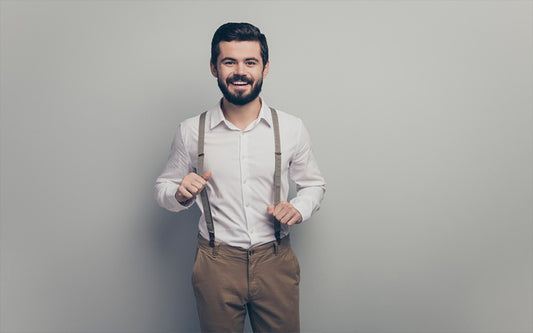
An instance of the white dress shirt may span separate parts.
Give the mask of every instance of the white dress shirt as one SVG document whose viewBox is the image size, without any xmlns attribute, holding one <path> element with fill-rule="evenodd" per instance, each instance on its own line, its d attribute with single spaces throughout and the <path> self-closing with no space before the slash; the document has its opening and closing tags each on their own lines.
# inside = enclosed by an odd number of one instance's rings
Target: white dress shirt
<svg viewBox="0 0 533 333">
<path fill-rule="evenodd" d="M 275 158 L 274 135 L 271 112 L 263 100 L 262 106 L 258 117 L 245 130 L 241 130 L 224 118 L 220 104 L 209 110 L 206 116 L 204 172 L 211 171 L 212 175 L 206 186 L 212 213 L 216 241 L 238 247 L 247 248 L 263 244 L 275 240 L 273 222 L 267 210 L 267 206 L 274 204 L 274 180 Z M 319 207 L 325 191 L 325 182 L 320 172 L 312 152 L 309 135 L 302 122 L 299 118 L 278 110 L 282 156 L 281 189 L 281 201 L 287 200 L 289 189 L 288 176 L 296 183 L 297 195 L 289 201 L 300 213 L 304 220 L 308 219 Z M 197 162 L 199 116 L 194 116 L 181 123 L 173 140 L 169 157 L 163 172 L 157 179 L 155 187 L 156 199 L 159 205 L 171 211 L 178 212 L 191 206 L 195 200 L 183 205 L 176 201 L 175 194 L 184 176 L 196 170 Z M 209 239 L 206 223 L 203 213 L 199 220 L 199 229 L 202 237 Z M 281 230 L 282 237 L 288 234 L 290 228 L 282 223 Z M 195 199 L 203 212 L 200 194 Z"/>
</svg>

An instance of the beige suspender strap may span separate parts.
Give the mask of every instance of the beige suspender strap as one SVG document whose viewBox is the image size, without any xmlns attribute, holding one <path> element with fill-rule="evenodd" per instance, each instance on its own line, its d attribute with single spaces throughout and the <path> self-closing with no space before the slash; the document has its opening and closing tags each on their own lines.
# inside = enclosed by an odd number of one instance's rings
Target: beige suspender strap
<svg viewBox="0 0 533 333">
<path fill-rule="evenodd" d="M 204 172 L 203 168 L 204 160 L 204 148 L 205 126 L 206 115 L 207 110 L 200 115 L 199 127 L 198 142 L 198 153 L 197 168 L 196 173 L 200 176 L 202 176 Z M 208 188 L 204 187 L 200 194 L 203 206 L 204 216 L 209 234 L 209 238 L 210 246 L 214 247 L 215 238 L 213 221 L 208 198 L 207 193 L 207 189 Z"/>
<path fill-rule="evenodd" d="M 275 147 L 275 163 L 274 186 L 274 204 L 277 205 L 280 203 L 281 191 L 281 154 L 280 136 L 278 115 L 276 109 L 270 108 L 272 115 L 274 133 Z M 275 236 L 278 244 L 281 244 L 281 238 L 280 234 L 281 226 L 279 221 L 274 218 L 274 222 Z"/>
</svg>

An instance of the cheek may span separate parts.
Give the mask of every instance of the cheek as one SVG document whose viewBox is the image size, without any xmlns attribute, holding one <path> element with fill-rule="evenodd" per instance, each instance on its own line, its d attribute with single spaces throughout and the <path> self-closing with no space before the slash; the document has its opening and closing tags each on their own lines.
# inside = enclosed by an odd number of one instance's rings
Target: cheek
<svg viewBox="0 0 533 333">
<path fill-rule="evenodd" d="M 263 81 L 263 76 L 260 74 L 256 76 L 255 75 L 254 80 L 255 84 L 259 84 L 258 83 Z"/>
<path fill-rule="evenodd" d="M 227 71 L 219 69 L 218 74 L 218 79 L 224 81 L 229 77 L 231 73 L 226 70 Z"/>
<path fill-rule="evenodd" d="M 256 74 L 255 73 L 255 78 L 258 80 L 262 80 L 266 75 L 267 72 L 266 72 L 262 70 L 258 70 Z"/>
</svg>

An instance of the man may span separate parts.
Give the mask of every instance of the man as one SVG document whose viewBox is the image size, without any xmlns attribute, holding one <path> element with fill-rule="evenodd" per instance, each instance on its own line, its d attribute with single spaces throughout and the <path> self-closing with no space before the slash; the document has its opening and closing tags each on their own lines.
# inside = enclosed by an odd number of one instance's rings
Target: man
<svg viewBox="0 0 533 333">
<path fill-rule="evenodd" d="M 181 211 L 197 201 L 202 210 L 199 226 L 198 248 L 192 275 L 192 280 L 202 332 L 242 332 L 245 316 L 248 311 L 253 330 L 257 332 L 299 332 L 299 264 L 289 242 L 289 227 L 307 219 L 317 210 L 325 192 L 325 184 L 312 153 L 308 134 L 301 120 L 284 112 L 273 110 L 259 97 L 263 81 L 269 72 L 268 48 L 265 36 L 255 26 L 245 23 L 226 23 L 215 32 L 211 47 L 211 70 L 224 96 L 217 105 L 205 113 L 182 122 L 174 138 L 166 167 L 156 182 L 156 199 L 161 206 L 172 211 Z M 297 195 L 289 202 L 285 201 L 289 192 L 288 176 L 297 184 Z"/>
</svg>

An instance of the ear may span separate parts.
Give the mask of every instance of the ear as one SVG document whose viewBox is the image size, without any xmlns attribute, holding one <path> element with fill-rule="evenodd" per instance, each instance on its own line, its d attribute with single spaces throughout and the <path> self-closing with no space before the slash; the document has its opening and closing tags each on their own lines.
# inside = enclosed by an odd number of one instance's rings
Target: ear
<svg viewBox="0 0 533 333">
<path fill-rule="evenodd" d="M 218 77 L 217 73 L 217 69 L 215 65 L 210 61 L 210 67 L 212 75 L 216 78 Z"/>
<path fill-rule="evenodd" d="M 263 78 L 264 78 L 268 75 L 269 69 L 269 62 L 268 60 L 265 66 L 264 65 L 263 74 Z"/>
</svg>

